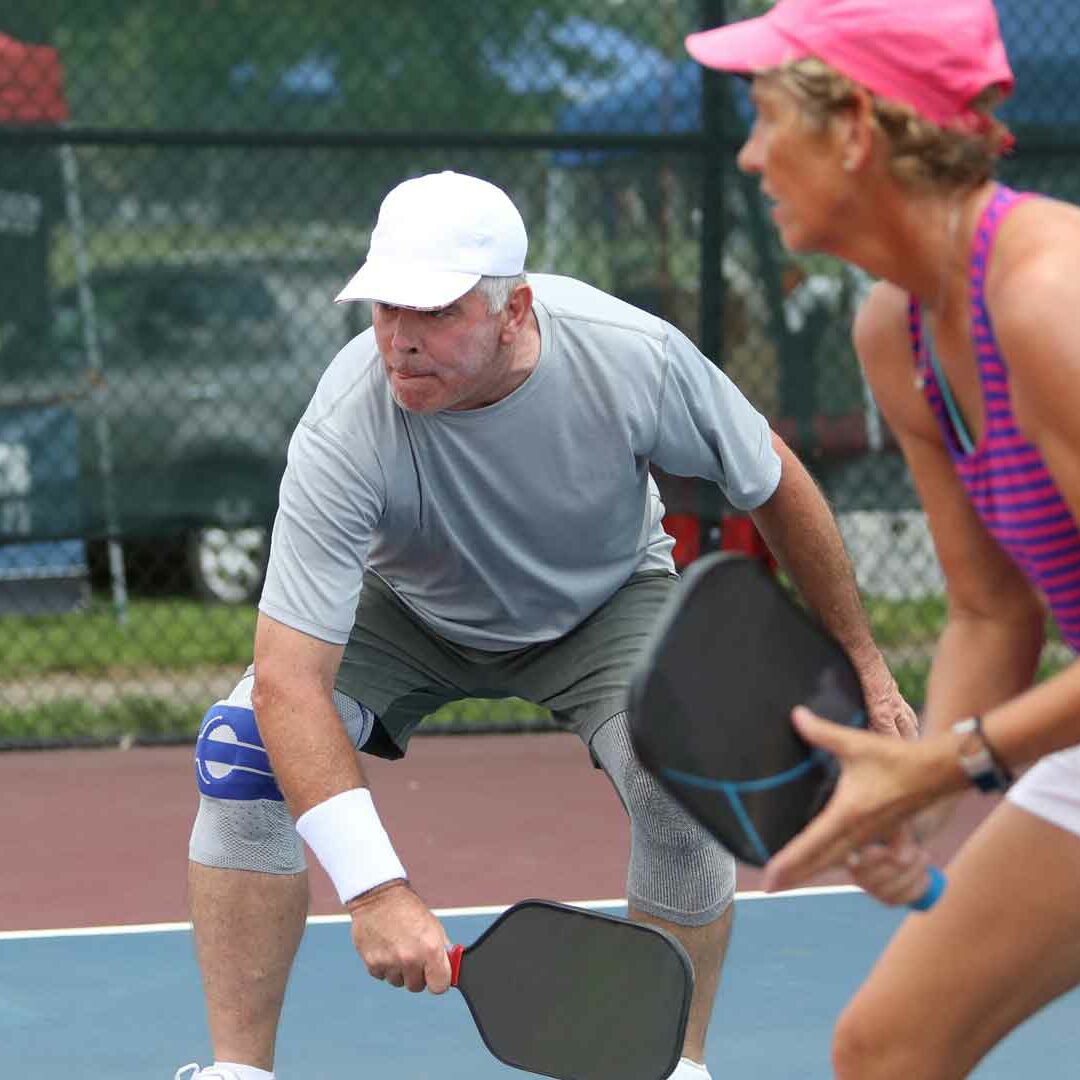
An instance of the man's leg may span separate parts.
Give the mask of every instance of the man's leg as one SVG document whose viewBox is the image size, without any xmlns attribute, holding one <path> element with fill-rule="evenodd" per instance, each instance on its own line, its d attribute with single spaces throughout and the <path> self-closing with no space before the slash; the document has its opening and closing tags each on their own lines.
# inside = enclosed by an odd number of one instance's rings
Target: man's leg
<svg viewBox="0 0 1080 1080">
<path fill-rule="evenodd" d="M 702 926 L 681 925 L 642 911 L 631 905 L 629 909 L 630 916 L 637 921 L 660 927 L 674 935 L 683 945 L 690 957 L 695 975 L 695 986 L 687 1026 L 683 1055 L 693 1061 L 701 1063 L 705 1061 L 705 1041 L 719 984 L 722 965 L 725 958 L 733 923 L 734 905 L 730 903 L 723 914 L 713 921 Z"/>
<path fill-rule="evenodd" d="M 209 710 L 200 728 L 194 757 L 201 800 L 189 843 L 189 897 L 198 962 L 201 970 L 215 1060 L 272 1071 L 276 1036 L 288 977 L 304 928 L 308 905 L 308 883 L 303 846 L 275 780 L 251 708 L 253 673 L 251 668 L 230 695 Z M 363 744 L 371 730 L 374 714 L 334 690 L 334 702 L 355 746 Z"/>
<path fill-rule="evenodd" d="M 211 867 L 189 862 L 189 896 L 197 956 L 202 976 L 210 1033 L 215 1059 L 254 1066 L 272 1072 L 275 1040 L 289 972 L 303 933 L 308 905 L 307 873 L 283 875 Z"/>
<path fill-rule="evenodd" d="M 626 714 L 620 713 L 599 728 L 591 742 L 592 753 L 610 777 L 631 819 L 631 849 L 627 888 L 631 917 L 668 929 L 685 946 L 694 966 L 695 986 L 683 1055 L 695 1062 L 703 1062 L 707 1030 L 732 927 L 735 884 L 735 860 L 706 831 L 666 794 L 638 762 L 631 746 Z"/>
</svg>

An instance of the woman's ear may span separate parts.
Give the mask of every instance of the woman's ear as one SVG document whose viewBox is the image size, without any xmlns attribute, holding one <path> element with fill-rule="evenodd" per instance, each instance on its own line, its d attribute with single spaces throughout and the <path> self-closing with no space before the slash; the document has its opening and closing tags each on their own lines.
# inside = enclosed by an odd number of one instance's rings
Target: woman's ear
<svg viewBox="0 0 1080 1080">
<path fill-rule="evenodd" d="M 871 155 L 874 137 L 873 102 L 870 93 L 861 87 L 856 87 L 854 95 L 849 105 L 836 115 L 833 122 L 842 166 L 845 172 L 857 172 L 863 167 Z"/>
</svg>

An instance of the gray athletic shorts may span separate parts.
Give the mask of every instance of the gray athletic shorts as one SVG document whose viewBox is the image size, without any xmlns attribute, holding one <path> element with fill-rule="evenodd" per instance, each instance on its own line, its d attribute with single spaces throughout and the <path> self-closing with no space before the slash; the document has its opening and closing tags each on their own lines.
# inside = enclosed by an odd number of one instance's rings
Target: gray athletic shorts
<svg viewBox="0 0 1080 1080">
<path fill-rule="evenodd" d="M 402 757 L 411 734 L 424 718 L 447 703 L 466 698 L 518 697 L 551 710 L 554 718 L 588 743 L 602 723 L 626 709 L 629 677 L 677 578 L 660 570 L 635 575 L 606 603 L 560 640 L 509 651 L 487 651 L 455 644 L 436 634 L 401 602 L 386 583 L 370 572 L 365 578 L 354 626 L 337 675 L 337 689 L 372 710 L 378 719 L 364 751 L 386 758 Z"/>
</svg>

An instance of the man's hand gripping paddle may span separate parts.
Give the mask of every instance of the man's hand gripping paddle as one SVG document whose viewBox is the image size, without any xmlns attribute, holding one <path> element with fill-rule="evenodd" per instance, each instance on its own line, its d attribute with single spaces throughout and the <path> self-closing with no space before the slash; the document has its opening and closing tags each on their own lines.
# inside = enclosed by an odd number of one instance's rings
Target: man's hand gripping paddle
<svg viewBox="0 0 1080 1080">
<path fill-rule="evenodd" d="M 821 811 L 838 780 L 838 766 L 833 756 L 804 742 L 790 723 L 792 708 L 803 704 L 823 718 L 853 727 L 867 726 L 866 705 L 858 675 L 842 647 L 794 602 L 760 562 L 726 553 L 699 558 L 687 571 L 637 671 L 631 695 L 631 737 L 640 759 L 661 784 L 741 861 L 761 867 Z M 939 898 L 946 880 L 938 868 L 929 868 L 927 890 L 909 907 L 925 911 Z"/>
</svg>

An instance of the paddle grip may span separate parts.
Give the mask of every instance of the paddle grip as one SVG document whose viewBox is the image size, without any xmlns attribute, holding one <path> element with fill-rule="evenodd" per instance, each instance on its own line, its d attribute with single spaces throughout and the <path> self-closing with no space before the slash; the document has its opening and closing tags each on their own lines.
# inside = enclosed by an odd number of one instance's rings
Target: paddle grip
<svg viewBox="0 0 1080 1080">
<path fill-rule="evenodd" d="M 447 950 L 449 957 L 451 968 L 451 980 L 450 984 L 453 988 L 458 986 L 462 959 L 465 950 L 463 945 L 448 945 Z"/>
</svg>

